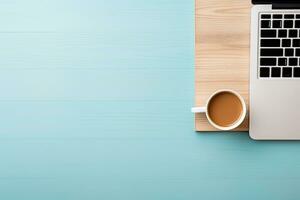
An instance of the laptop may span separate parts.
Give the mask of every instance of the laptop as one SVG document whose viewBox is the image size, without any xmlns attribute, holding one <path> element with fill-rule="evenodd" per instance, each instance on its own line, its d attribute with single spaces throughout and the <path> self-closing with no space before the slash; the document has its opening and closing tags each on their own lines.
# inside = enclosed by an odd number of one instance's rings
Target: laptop
<svg viewBox="0 0 300 200">
<path fill-rule="evenodd" d="M 253 5 L 251 16 L 251 48 L 250 71 L 250 137 L 257 140 L 300 140 L 300 0 L 252 0 Z"/>
</svg>

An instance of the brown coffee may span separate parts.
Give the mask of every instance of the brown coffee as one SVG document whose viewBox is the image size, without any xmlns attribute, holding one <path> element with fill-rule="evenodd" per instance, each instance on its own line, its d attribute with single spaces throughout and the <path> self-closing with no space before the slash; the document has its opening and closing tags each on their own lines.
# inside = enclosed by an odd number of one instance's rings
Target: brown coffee
<svg viewBox="0 0 300 200">
<path fill-rule="evenodd" d="M 227 127 L 231 126 L 237 122 L 240 118 L 243 112 L 243 106 L 241 100 L 234 94 L 230 92 L 221 92 L 213 97 L 210 102 L 208 106 L 208 114 L 210 118 L 213 122 L 219 126 L 223 127 Z"/>
</svg>

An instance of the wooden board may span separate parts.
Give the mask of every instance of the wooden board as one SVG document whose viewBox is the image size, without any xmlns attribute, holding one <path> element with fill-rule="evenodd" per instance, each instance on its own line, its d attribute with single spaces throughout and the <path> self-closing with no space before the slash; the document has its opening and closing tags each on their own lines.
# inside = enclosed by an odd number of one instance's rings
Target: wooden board
<svg viewBox="0 0 300 200">
<path fill-rule="evenodd" d="M 204 106 L 209 96 L 218 89 L 232 89 L 240 93 L 245 99 L 248 106 L 249 80 L 249 62 L 250 22 L 251 0 L 196 0 L 196 31 L 195 70 L 195 86 L 196 106 Z M 217 131 L 208 122 L 204 114 L 196 114 L 195 121 L 195 126 L 197 131 Z M 234 131 L 248 131 L 248 115 L 245 122 Z"/>
</svg>

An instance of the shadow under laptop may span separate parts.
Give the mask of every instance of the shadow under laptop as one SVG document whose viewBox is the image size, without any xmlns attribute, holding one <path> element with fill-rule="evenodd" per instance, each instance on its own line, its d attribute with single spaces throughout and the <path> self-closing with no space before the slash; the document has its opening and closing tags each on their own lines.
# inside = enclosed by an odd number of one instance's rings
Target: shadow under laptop
<svg viewBox="0 0 300 200">
<path fill-rule="evenodd" d="M 249 132 L 196 132 L 197 138 L 204 140 L 214 139 L 215 140 L 221 139 L 227 141 L 227 140 L 230 141 L 238 142 L 236 141 L 252 144 L 258 144 L 256 145 L 263 144 L 265 145 L 268 144 L 295 145 L 300 145 L 300 140 L 256 140 L 252 139 L 249 135 Z"/>
</svg>

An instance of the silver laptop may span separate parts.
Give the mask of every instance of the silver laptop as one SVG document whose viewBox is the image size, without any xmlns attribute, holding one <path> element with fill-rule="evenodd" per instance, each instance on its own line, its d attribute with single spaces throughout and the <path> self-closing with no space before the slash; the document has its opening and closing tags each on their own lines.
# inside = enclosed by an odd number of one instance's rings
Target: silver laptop
<svg viewBox="0 0 300 200">
<path fill-rule="evenodd" d="M 300 0 L 252 0 L 253 5 L 251 19 L 251 53 L 250 76 L 250 134 L 251 138 L 259 140 L 300 140 Z"/>
</svg>

